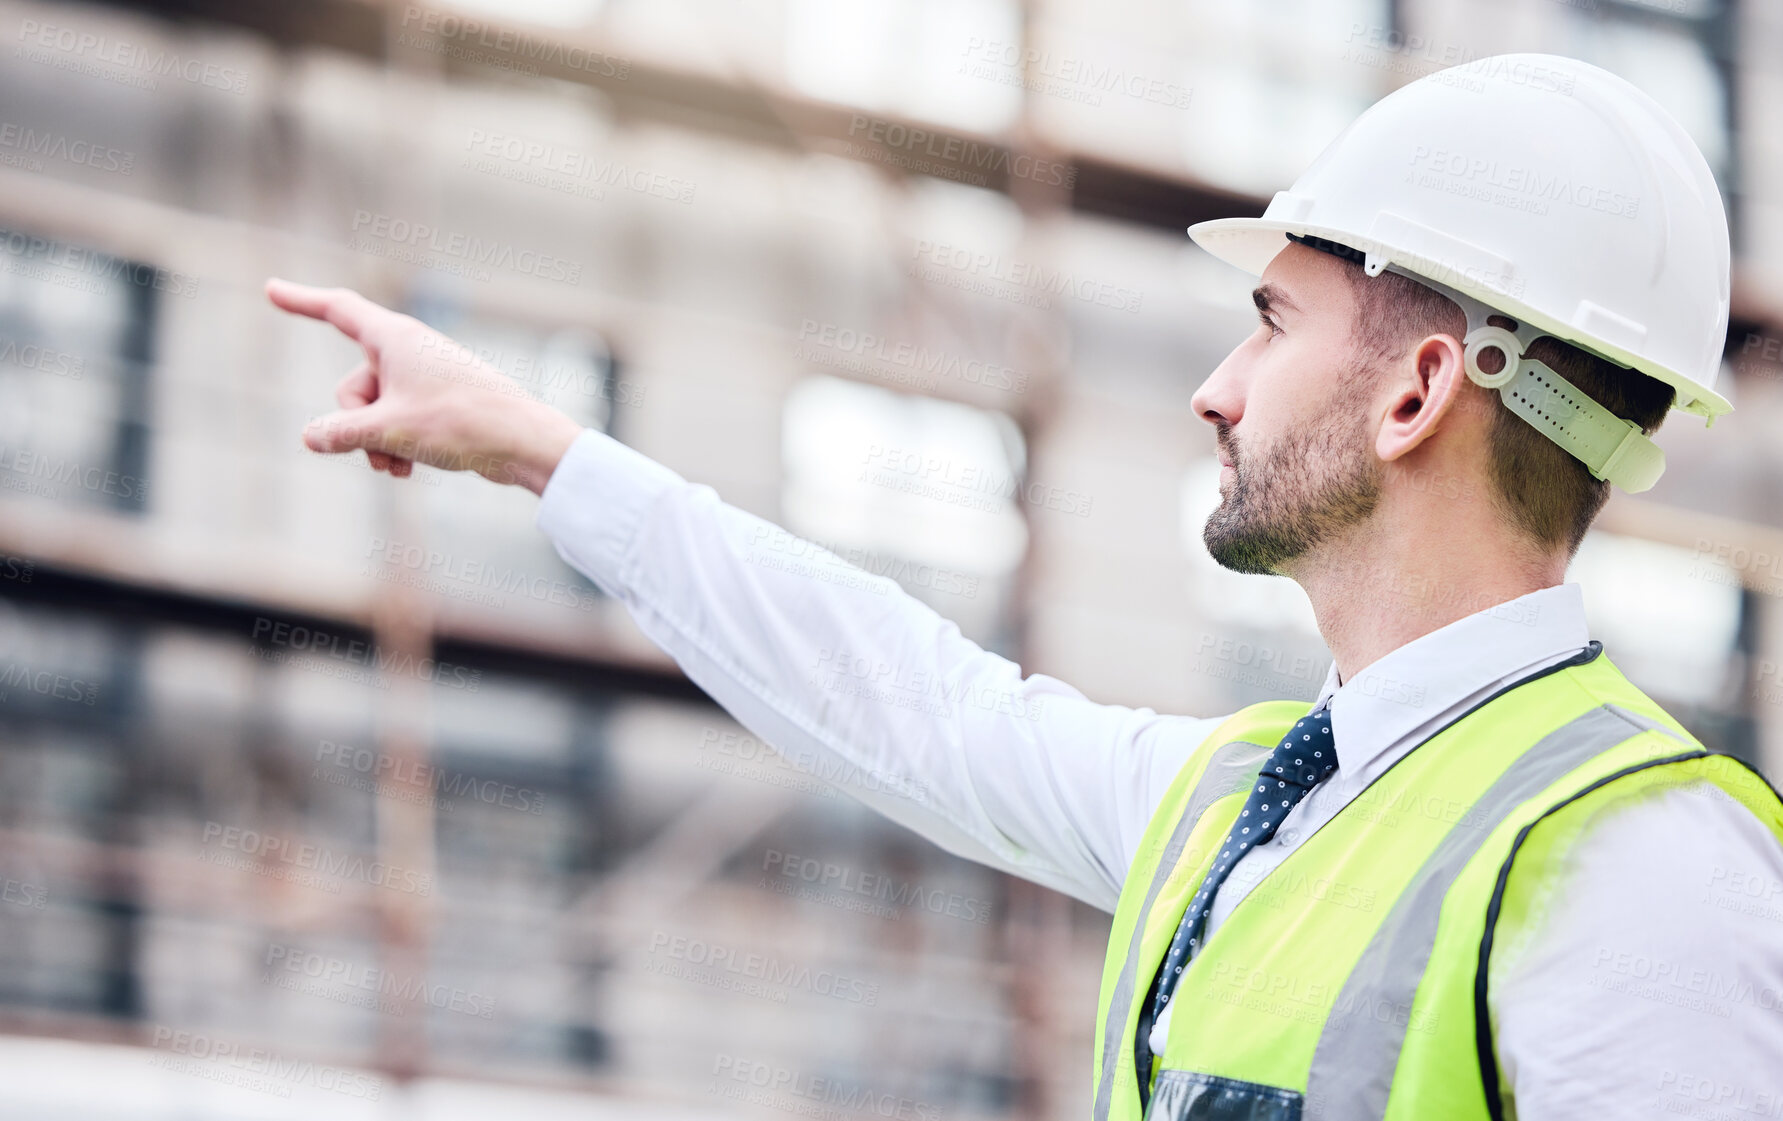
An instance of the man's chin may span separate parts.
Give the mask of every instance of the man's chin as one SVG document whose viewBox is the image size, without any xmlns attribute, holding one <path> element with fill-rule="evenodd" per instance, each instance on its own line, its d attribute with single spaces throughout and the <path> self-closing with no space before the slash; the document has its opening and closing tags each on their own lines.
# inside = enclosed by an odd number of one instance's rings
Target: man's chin
<svg viewBox="0 0 1783 1121">
<path fill-rule="evenodd" d="M 1243 552 L 1225 553 L 1211 553 L 1215 562 L 1228 571 L 1246 575 L 1281 575 L 1280 570 L 1272 562 L 1254 554 Z"/>
<path fill-rule="evenodd" d="M 1225 508 L 1223 503 L 1203 531 L 1204 544 L 1213 560 L 1222 567 L 1241 574 L 1264 575 L 1279 575 L 1279 566 L 1282 560 L 1276 543 L 1268 535 L 1216 524 L 1216 520 Z"/>
</svg>

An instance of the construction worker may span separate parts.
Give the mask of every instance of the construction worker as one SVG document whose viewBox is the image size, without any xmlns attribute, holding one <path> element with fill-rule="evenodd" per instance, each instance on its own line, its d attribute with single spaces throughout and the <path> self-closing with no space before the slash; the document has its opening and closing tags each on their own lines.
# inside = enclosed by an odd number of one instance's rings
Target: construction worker
<svg viewBox="0 0 1783 1121">
<path fill-rule="evenodd" d="M 451 342 L 350 292 L 270 282 L 278 307 L 329 321 L 363 346 L 367 358 L 303 438 L 319 453 L 366 449 L 373 467 L 407 476 L 415 459 L 525 486 L 542 495 L 537 522 L 566 560 L 627 606 L 637 624 L 743 724 L 797 760 L 824 760 L 862 800 L 948 849 L 1113 911 L 1092 1070 L 1096 1119 L 1500 1118 L 1783 1115 L 1783 801 L 1759 774 L 1702 744 L 1623 676 L 1590 633 L 1566 566 L 1612 486 L 1646 490 L 1664 467 L 1650 434 L 1673 407 L 1711 419 L 1731 408 L 1715 388 L 1729 310 L 1729 240 L 1716 182 L 1692 140 L 1649 96 L 1604 70 L 1558 56 L 1488 57 L 1414 82 L 1371 107 L 1259 218 L 1205 222 L 1188 231 L 1204 249 L 1257 275 L 1258 324 L 1194 394 L 1193 410 L 1215 428 L 1223 496 L 1203 535 L 1226 568 L 1290 576 L 1306 591 L 1335 660 L 1315 701 L 1267 701 L 1224 717 L 1190 718 L 1106 705 L 984 650 L 886 579 L 818 580 L 760 560 L 787 536 L 645 457 L 505 388 L 499 373 L 433 377 Z M 859 666 L 940 686 L 951 704 L 894 704 L 856 679 Z"/>
</svg>

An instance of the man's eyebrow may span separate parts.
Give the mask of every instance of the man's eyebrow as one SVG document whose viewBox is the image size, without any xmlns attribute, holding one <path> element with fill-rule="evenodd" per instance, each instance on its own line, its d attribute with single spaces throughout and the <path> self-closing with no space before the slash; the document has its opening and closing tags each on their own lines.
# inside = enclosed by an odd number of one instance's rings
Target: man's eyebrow
<svg viewBox="0 0 1783 1121">
<path fill-rule="evenodd" d="M 1252 296 L 1254 304 L 1260 312 L 1266 312 L 1278 306 L 1289 311 L 1300 312 L 1299 306 L 1279 286 L 1272 284 L 1264 284 L 1253 290 Z"/>
</svg>

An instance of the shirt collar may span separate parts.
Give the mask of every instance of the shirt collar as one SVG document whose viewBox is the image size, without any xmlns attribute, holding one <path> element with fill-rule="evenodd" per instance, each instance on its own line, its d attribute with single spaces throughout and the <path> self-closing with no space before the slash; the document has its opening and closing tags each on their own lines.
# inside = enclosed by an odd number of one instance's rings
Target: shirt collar
<svg viewBox="0 0 1783 1121">
<path fill-rule="evenodd" d="M 1359 671 L 1340 686 L 1334 660 L 1312 711 L 1329 705 L 1339 767 L 1353 774 L 1428 722 L 1494 686 L 1590 644 L 1580 584 L 1568 583 L 1548 587 L 1476 612 L 1400 646 Z"/>
</svg>

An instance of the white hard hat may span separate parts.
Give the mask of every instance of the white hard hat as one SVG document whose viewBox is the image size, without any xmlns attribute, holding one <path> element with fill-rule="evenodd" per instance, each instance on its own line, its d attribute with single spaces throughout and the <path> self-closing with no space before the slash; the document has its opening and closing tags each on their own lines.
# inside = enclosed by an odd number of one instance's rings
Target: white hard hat
<svg viewBox="0 0 1783 1121">
<path fill-rule="evenodd" d="M 1676 387 L 1674 407 L 1712 419 L 1732 407 L 1714 388 L 1724 348 L 1730 302 L 1730 246 L 1725 211 L 1712 171 L 1686 131 L 1645 92 L 1599 67 L 1553 55 L 1515 54 L 1484 58 L 1426 76 L 1376 102 L 1331 143 L 1287 191 L 1277 192 L 1262 217 L 1200 222 L 1187 231 L 1201 247 L 1221 259 L 1259 276 L 1293 234 L 1327 250 L 1352 248 L 1371 276 L 1387 267 L 1455 297 L 1469 316 L 1468 374 L 1589 466 L 1594 474 L 1628 490 L 1645 490 L 1663 470 L 1663 457 L 1645 435 L 1521 353 L 1533 339 L 1547 334 Z M 1493 376 L 1478 369 L 1477 354 L 1489 347 L 1505 351 L 1506 366 Z M 1488 311 L 1501 312 L 1519 323 L 1515 332 L 1485 325 Z"/>
</svg>

